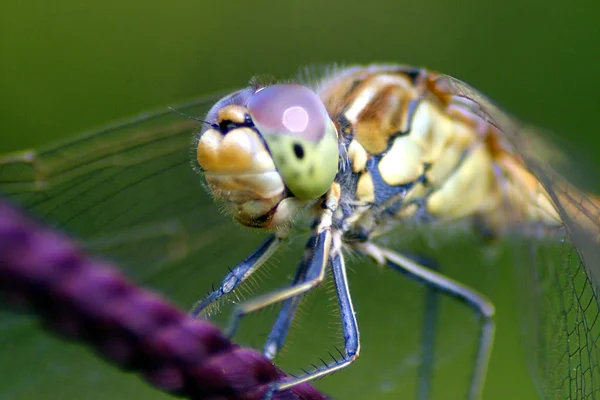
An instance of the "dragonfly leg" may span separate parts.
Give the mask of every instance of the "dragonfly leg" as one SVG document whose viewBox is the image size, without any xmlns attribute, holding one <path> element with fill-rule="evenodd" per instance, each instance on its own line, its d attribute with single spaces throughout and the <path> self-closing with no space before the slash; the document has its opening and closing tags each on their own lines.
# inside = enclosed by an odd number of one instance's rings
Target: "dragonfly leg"
<svg viewBox="0 0 600 400">
<path fill-rule="evenodd" d="M 264 349 L 265 356 L 273 360 L 283 346 L 297 309 L 303 296 L 297 296 L 286 300 L 282 304 L 281 309 L 268 337 Z M 299 264 L 294 278 L 292 282 L 293 286 L 305 281 L 307 276 L 310 274 L 309 268 L 315 244 L 314 237 L 311 237 L 306 246 L 303 258 Z"/>
<path fill-rule="evenodd" d="M 391 250 L 382 248 L 367 242 L 356 246 L 360 251 L 376 260 L 380 264 L 388 266 L 442 292 L 467 303 L 477 312 L 481 319 L 481 332 L 479 337 L 478 350 L 468 399 L 480 399 L 482 395 L 485 379 L 492 351 L 495 331 L 495 325 L 494 320 L 495 308 L 493 304 L 487 297 L 468 287 L 420 264 L 411 259 Z"/>
<path fill-rule="evenodd" d="M 246 315 L 277 303 L 300 296 L 310 290 L 322 283 L 326 274 L 326 269 L 331 243 L 331 230 L 328 228 L 317 235 L 313 257 L 308 268 L 311 274 L 307 276 L 305 281 L 298 284 L 263 295 L 251 300 L 243 302 L 237 306 L 232 316 L 231 324 L 227 333 L 229 337 L 233 336 L 237 330 L 242 318 Z"/>
<path fill-rule="evenodd" d="M 212 291 L 203 299 L 196 304 L 191 311 L 191 315 L 196 316 L 201 314 L 212 304 L 217 301 L 223 296 L 233 291 L 247 278 L 268 260 L 279 247 L 284 238 L 276 234 L 272 234 L 249 256 L 234 268 L 230 272 L 221 283 L 218 289 Z"/>
<path fill-rule="evenodd" d="M 425 311 L 422 323 L 422 335 L 421 348 L 422 362 L 419 368 L 418 399 L 425 400 L 430 398 L 430 391 L 433 373 L 434 361 L 434 355 L 435 335 L 437 323 L 437 318 L 439 306 L 439 291 L 430 285 L 426 287 L 425 300 Z M 429 259 L 418 256 L 408 256 L 414 261 L 419 263 L 429 269 L 439 272 L 439 265 L 435 262 Z"/>
<path fill-rule="evenodd" d="M 332 242 L 332 217 L 339 204 L 340 192 L 339 185 L 334 184 L 330 190 L 326 199 L 322 204 L 323 210 L 319 218 L 314 239 L 315 244 L 312 256 L 305 281 L 289 287 L 272 292 L 242 303 L 237 306 L 232 316 L 230 327 L 228 331 L 229 337 L 233 336 L 237 330 L 242 318 L 247 314 L 258 311 L 264 308 L 277 303 L 300 296 L 310 290 L 322 283 L 325 278 L 327 265 Z"/>
<path fill-rule="evenodd" d="M 344 338 L 344 353 L 340 353 L 341 357 L 330 364 L 306 373 L 300 376 L 280 381 L 271 385 L 267 394 L 267 399 L 272 398 L 273 394 L 290 388 L 298 384 L 319 378 L 325 375 L 330 374 L 347 366 L 358 358 L 360 349 L 359 332 L 356 318 L 349 290 L 347 279 L 346 269 L 343 256 L 341 252 L 341 248 L 336 246 L 337 250 L 334 251 L 331 257 L 331 261 L 334 281 L 340 309 Z"/>
</svg>

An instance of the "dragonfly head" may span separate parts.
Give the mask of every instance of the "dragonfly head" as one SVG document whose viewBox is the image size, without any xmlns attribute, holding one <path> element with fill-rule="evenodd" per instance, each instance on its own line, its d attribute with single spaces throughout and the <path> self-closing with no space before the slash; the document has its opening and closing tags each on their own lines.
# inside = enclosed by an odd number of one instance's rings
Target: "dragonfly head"
<svg viewBox="0 0 600 400">
<path fill-rule="evenodd" d="M 289 222 L 298 209 L 318 199 L 329 190 L 337 172 L 339 155 L 337 131 L 320 98 L 308 88 L 295 84 L 278 84 L 262 88 L 246 88 L 222 99 L 211 109 L 206 118 L 209 125 L 203 129 L 197 139 L 196 147 L 198 164 L 205 177 L 208 188 L 216 200 L 225 204 L 226 210 L 243 225 L 274 229 Z"/>
</svg>

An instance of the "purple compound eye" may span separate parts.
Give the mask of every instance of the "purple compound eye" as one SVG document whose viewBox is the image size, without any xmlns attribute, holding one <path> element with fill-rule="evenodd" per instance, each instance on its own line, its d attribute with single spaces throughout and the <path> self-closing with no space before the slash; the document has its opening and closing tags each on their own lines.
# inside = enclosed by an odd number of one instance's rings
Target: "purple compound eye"
<svg viewBox="0 0 600 400">
<path fill-rule="evenodd" d="M 277 169 L 287 187 L 293 195 L 302 200 L 313 200 L 324 194 L 330 187 L 337 173 L 339 154 L 339 146 L 335 127 L 321 99 L 312 91 L 306 87 L 294 84 L 279 84 L 262 89 L 251 96 L 246 106 L 255 126 L 266 142 Z"/>
<path fill-rule="evenodd" d="M 262 135 L 287 134 L 299 137 L 314 143 L 319 141 L 323 138 L 328 127 L 328 114 L 320 98 L 312 91 L 306 87 L 295 84 L 278 84 L 263 89 L 256 93 L 249 99 L 247 107 L 255 125 Z"/>
</svg>

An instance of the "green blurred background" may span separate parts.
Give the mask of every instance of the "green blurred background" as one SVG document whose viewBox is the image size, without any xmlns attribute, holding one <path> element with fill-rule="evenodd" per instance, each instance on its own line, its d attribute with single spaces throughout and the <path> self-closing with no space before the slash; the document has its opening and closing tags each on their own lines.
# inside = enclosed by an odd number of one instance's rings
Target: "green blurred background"
<svg viewBox="0 0 600 400">
<path fill-rule="evenodd" d="M 0 4 L 0 152 L 44 145 L 99 125 L 149 109 L 171 105 L 203 94 L 243 86 L 254 74 L 270 74 L 284 79 L 296 73 L 299 67 L 315 64 L 342 63 L 398 62 L 435 69 L 466 80 L 523 119 L 556 132 L 565 146 L 591 162 L 589 168 L 599 171 L 596 119 L 600 106 L 600 83 L 597 78 L 600 44 L 599 3 L 591 0 L 574 2 L 544 1 L 460 2 L 436 1 L 250 1 L 109 1 L 94 3 L 66 0 L 57 2 L 3 0 Z M 9 387 L 6 398 L 161 398 L 159 393 L 146 388 L 137 378 L 114 371 L 77 346 L 65 345 L 35 329 L 0 337 L 0 343 L 5 352 L 0 363 L 0 387 Z M 398 332 L 411 329 L 394 315 L 403 315 L 403 300 L 413 302 L 409 285 L 399 298 L 391 301 L 384 287 L 375 294 L 372 287 L 389 283 L 388 276 L 374 269 L 356 267 L 350 277 L 363 332 L 362 356 L 353 367 L 319 383 L 334 398 L 413 398 L 397 386 L 394 358 L 403 359 Z M 526 368 L 520 342 L 511 268 L 501 268 L 490 273 L 483 288 L 498 305 L 498 337 L 484 399 L 537 398 Z M 224 274 L 225 268 L 198 277 L 197 294 L 202 294 Z M 254 235 L 227 261 L 231 266 L 258 242 Z M 449 368 L 469 361 L 469 355 L 447 356 Z M 461 260 L 458 246 L 446 249 L 446 259 Z M 192 292 L 174 299 L 186 308 L 193 297 Z M 381 397 L 366 388 L 378 386 Z M 159 282 L 154 285 L 169 293 Z"/>
</svg>

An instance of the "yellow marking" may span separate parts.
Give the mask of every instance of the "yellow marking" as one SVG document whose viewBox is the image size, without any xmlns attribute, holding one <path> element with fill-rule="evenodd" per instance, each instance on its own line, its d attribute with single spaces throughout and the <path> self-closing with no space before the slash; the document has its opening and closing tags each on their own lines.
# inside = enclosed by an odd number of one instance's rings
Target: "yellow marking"
<svg viewBox="0 0 600 400">
<path fill-rule="evenodd" d="M 395 186 L 412 182 L 419 178 L 424 173 L 423 150 L 418 144 L 413 141 L 411 136 L 404 136 L 396 138 L 390 150 L 383 156 L 378 165 L 379 171 L 384 181 L 389 185 Z"/>
<path fill-rule="evenodd" d="M 305 207 L 308 202 L 300 200 L 294 197 L 288 197 L 279 202 L 276 210 L 270 223 L 270 228 L 277 228 L 279 229 L 284 226 L 289 226 L 293 220 L 293 218 L 301 209 Z"/>
<path fill-rule="evenodd" d="M 462 163 L 458 169 L 454 171 L 438 190 L 431 194 L 427 201 L 427 210 L 434 215 L 455 219 L 476 213 L 489 211 L 498 207 L 501 200 L 496 178 L 492 169 L 492 159 L 484 146 L 479 146 L 469 152 L 468 156 Z"/>
<path fill-rule="evenodd" d="M 342 195 L 342 189 L 340 184 L 334 181 L 331 186 L 326 195 L 325 202 L 325 207 L 331 211 L 331 213 L 327 213 L 323 216 L 321 224 L 318 226 L 326 226 L 331 225 L 330 221 L 334 211 L 338 208 L 339 202 Z M 319 234 L 323 229 L 319 228 L 317 230 Z"/>
<path fill-rule="evenodd" d="M 561 222 L 552 202 L 547 193 L 543 188 L 542 185 L 539 185 L 539 190 L 534 200 L 534 204 L 536 209 L 536 213 L 540 214 L 540 220 L 550 221 L 554 223 L 559 223 Z"/>
<path fill-rule="evenodd" d="M 421 101 L 414 113 L 411 125 L 410 138 L 424 150 L 423 162 L 432 163 L 438 160 L 442 153 L 451 133 L 453 123 L 436 107 L 427 101 Z"/>
<path fill-rule="evenodd" d="M 238 105 L 228 105 L 218 110 L 217 115 L 217 120 L 219 123 L 225 121 L 230 121 L 241 124 L 244 123 L 247 110 L 245 107 Z"/>
<path fill-rule="evenodd" d="M 432 158 L 431 162 L 432 166 L 426 175 L 430 183 L 434 186 L 442 184 L 453 172 L 463 155 L 469 148 L 473 146 L 477 138 L 472 131 L 462 124 L 448 119 L 447 117 L 442 117 L 436 121 L 435 132 L 436 130 L 435 139 L 442 147 L 437 158 Z"/>
<path fill-rule="evenodd" d="M 364 171 L 359 178 L 357 184 L 356 192 L 356 196 L 359 201 L 364 202 L 371 203 L 375 201 L 375 196 L 374 192 L 375 190 L 371 175 L 370 173 Z"/>
<path fill-rule="evenodd" d="M 271 171 L 275 171 L 275 166 L 271 157 L 257 134 L 250 128 L 243 127 L 230 131 L 227 135 L 223 136 L 220 132 L 214 129 L 207 130 L 199 139 L 197 150 L 197 159 L 199 164 L 205 171 L 224 174 L 225 173 L 247 173 Z"/>
<path fill-rule="evenodd" d="M 460 147 L 453 143 L 450 143 L 445 149 L 438 160 L 434 161 L 430 169 L 426 173 L 426 177 L 431 184 L 435 186 L 441 185 L 452 172 L 460 160 L 464 152 L 464 148 Z"/>
<path fill-rule="evenodd" d="M 367 161 L 368 159 L 368 155 L 366 151 L 362 146 L 357 140 L 353 140 L 349 145 L 347 150 L 349 159 L 350 159 L 352 166 L 352 172 L 357 173 L 365 170 Z"/>
</svg>

